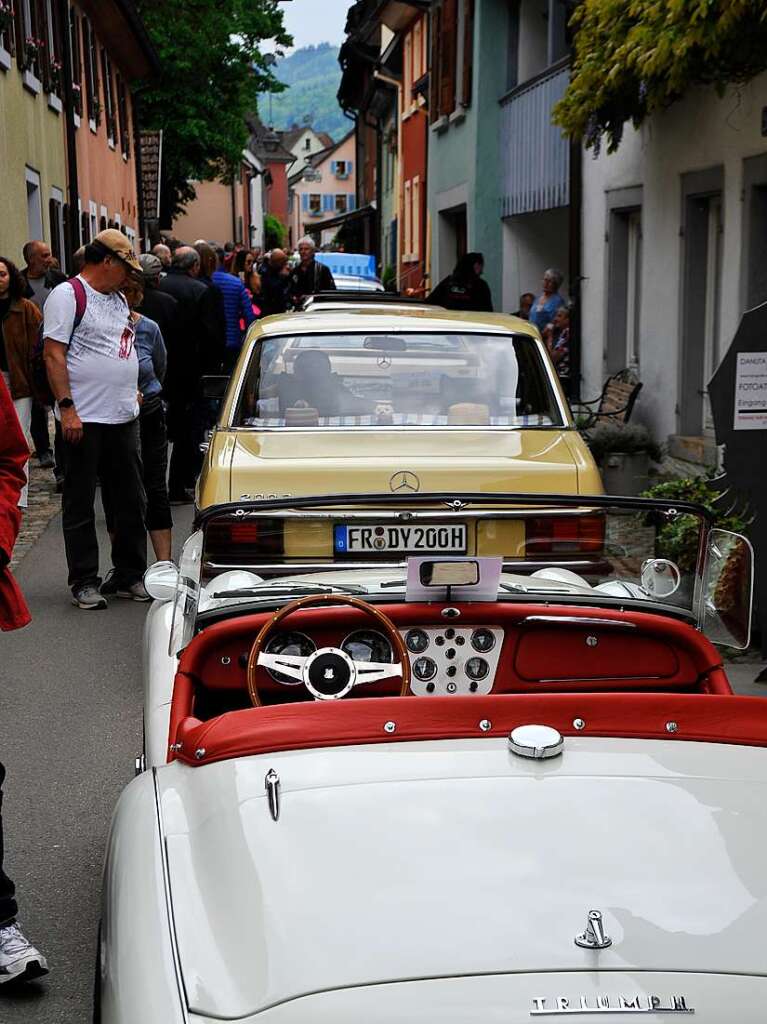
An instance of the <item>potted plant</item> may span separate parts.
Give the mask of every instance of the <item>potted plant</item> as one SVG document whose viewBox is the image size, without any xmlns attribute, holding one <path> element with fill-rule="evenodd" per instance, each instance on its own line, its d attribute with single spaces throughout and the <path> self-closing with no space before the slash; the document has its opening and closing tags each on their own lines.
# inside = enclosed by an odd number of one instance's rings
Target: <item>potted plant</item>
<svg viewBox="0 0 767 1024">
<path fill-rule="evenodd" d="M 632 496 L 639 494 L 647 485 L 650 460 L 661 461 L 660 447 L 654 442 L 647 428 L 638 424 L 625 424 L 606 422 L 595 427 L 586 433 L 586 440 L 601 471 L 604 486 L 607 493 L 619 495 Z"/>
</svg>

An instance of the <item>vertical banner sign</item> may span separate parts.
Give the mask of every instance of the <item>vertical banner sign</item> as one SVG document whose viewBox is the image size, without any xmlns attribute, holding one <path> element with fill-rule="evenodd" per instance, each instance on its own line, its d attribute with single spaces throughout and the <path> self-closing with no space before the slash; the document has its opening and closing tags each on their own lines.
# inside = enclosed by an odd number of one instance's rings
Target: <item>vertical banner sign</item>
<svg viewBox="0 0 767 1024">
<path fill-rule="evenodd" d="M 767 429 L 767 352 L 738 352 L 737 356 L 734 404 L 734 430 L 758 430 Z"/>
</svg>

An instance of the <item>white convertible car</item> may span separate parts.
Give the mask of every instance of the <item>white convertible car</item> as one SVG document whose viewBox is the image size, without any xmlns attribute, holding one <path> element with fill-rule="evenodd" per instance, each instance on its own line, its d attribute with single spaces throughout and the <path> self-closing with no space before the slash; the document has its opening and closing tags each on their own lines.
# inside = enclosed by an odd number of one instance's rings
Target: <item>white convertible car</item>
<svg viewBox="0 0 767 1024">
<path fill-rule="evenodd" d="M 701 1024 L 763 1024 L 767 1016 L 767 702 L 733 695 L 715 642 L 748 644 L 752 577 L 750 545 L 742 538 L 713 529 L 699 507 L 607 498 L 429 494 L 309 498 L 217 506 L 200 514 L 177 571 L 169 562 L 149 569 L 146 585 L 155 598 L 146 625 L 145 752 L 116 809 L 107 855 L 97 977 L 96 1019 L 103 1024 L 511 1024 L 574 1015 L 613 1024 L 632 1013 L 664 1020 L 692 1015 Z M 280 560 L 276 538 L 295 517 L 333 523 L 334 547 L 311 563 Z M 491 521 L 535 537 L 522 559 L 466 556 L 468 539 Z M 375 540 L 361 556 L 362 530 Z"/>
</svg>

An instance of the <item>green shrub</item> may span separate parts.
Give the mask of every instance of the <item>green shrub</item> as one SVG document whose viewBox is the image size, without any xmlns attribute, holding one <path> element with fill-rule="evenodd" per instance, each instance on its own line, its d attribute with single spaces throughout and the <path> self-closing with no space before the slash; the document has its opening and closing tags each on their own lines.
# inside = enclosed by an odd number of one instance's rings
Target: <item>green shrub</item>
<svg viewBox="0 0 767 1024">
<path fill-rule="evenodd" d="M 641 497 L 669 501 L 680 501 L 696 503 L 705 507 L 714 516 L 714 526 L 737 533 L 746 533 L 751 521 L 738 508 L 732 509 L 732 500 L 716 501 L 722 494 L 712 486 L 712 481 L 707 478 L 684 478 L 670 480 L 656 484 L 644 492 Z M 684 571 L 692 571 L 697 563 L 699 534 L 697 521 L 694 517 L 682 515 L 659 531 L 657 542 L 658 555 L 672 560 Z"/>
<path fill-rule="evenodd" d="M 274 214 L 266 214 L 264 221 L 265 249 L 268 250 L 275 248 L 284 248 L 287 237 L 287 230 L 280 220 Z"/>
</svg>

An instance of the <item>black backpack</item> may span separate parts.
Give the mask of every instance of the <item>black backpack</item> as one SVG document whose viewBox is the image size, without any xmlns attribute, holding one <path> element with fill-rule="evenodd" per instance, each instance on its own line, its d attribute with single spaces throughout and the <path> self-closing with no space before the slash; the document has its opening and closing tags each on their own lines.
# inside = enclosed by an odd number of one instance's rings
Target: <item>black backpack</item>
<svg viewBox="0 0 767 1024">
<path fill-rule="evenodd" d="M 44 321 L 41 321 L 32 357 L 32 390 L 37 401 L 43 405 L 53 407 L 55 403 L 55 398 L 51 390 L 44 361 Z M 76 277 L 64 282 L 71 286 L 75 294 L 75 314 L 70 341 L 83 319 L 87 305 L 87 293 L 81 280 Z"/>
</svg>

